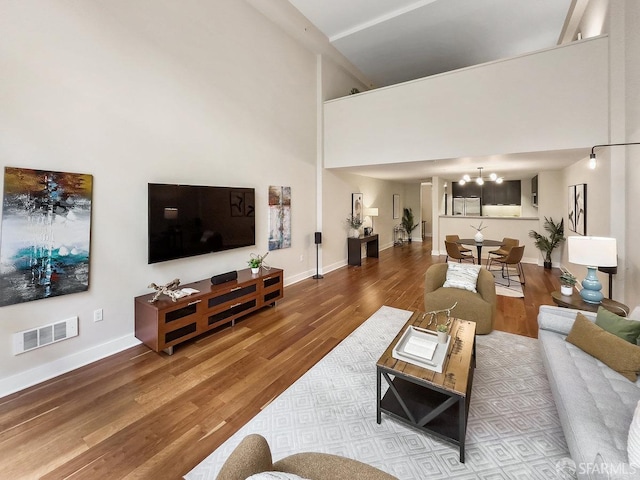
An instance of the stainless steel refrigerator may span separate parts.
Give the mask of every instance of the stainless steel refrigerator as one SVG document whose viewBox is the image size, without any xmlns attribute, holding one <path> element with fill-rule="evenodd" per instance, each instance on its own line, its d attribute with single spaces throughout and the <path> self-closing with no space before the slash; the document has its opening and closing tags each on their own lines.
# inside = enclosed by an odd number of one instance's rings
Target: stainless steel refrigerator
<svg viewBox="0 0 640 480">
<path fill-rule="evenodd" d="M 480 198 L 476 197 L 469 197 L 465 198 L 457 197 L 453 199 L 453 215 L 480 216 L 481 214 L 481 207 Z"/>
</svg>

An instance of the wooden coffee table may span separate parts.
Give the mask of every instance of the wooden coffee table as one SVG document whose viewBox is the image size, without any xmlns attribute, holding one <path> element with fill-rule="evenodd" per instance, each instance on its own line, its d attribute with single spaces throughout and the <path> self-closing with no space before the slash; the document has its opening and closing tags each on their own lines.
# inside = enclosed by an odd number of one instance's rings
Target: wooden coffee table
<svg viewBox="0 0 640 480">
<path fill-rule="evenodd" d="M 431 329 L 435 326 L 427 327 L 431 317 L 421 312 L 415 312 L 391 343 L 377 362 L 377 423 L 381 424 L 381 412 L 459 446 L 460 454 L 460 462 L 464 463 L 466 431 L 475 362 L 475 322 L 457 319 L 452 319 L 450 331 L 451 339 L 442 374 L 393 358 L 392 353 L 394 347 L 410 325 Z M 382 381 L 383 377 L 390 386 L 382 398 Z"/>
</svg>

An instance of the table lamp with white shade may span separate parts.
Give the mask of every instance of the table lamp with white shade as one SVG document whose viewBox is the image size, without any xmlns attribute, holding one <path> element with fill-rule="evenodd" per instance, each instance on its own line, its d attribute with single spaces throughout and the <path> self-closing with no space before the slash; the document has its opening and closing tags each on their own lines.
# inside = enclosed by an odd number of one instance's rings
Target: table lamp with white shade
<svg viewBox="0 0 640 480">
<path fill-rule="evenodd" d="M 377 217 L 378 215 L 378 208 L 375 207 L 365 208 L 365 215 L 371 217 L 371 222 L 372 226 L 371 228 L 371 232 L 373 232 L 373 217 Z"/>
<path fill-rule="evenodd" d="M 587 266 L 587 275 L 582 282 L 583 289 L 579 293 L 585 302 L 593 304 L 600 304 L 604 296 L 600 291 L 602 286 L 596 275 L 596 271 L 598 267 L 610 267 L 617 266 L 617 251 L 616 238 L 585 236 L 571 236 L 567 238 L 568 244 L 568 261 L 575 264 Z"/>
</svg>

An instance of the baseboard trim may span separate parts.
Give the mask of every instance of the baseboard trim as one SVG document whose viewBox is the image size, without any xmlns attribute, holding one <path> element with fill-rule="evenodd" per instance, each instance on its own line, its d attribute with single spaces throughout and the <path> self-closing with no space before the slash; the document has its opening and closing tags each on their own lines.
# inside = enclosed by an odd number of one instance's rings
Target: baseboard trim
<svg viewBox="0 0 640 480">
<path fill-rule="evenodd" d="M 64 357 L 51 362 L 6 378 L 0 380 L 0 398 L 20 391 L 64 374 L 132 347 L 139 345 L 141 342 L 131 334 Z"/>
</svg>

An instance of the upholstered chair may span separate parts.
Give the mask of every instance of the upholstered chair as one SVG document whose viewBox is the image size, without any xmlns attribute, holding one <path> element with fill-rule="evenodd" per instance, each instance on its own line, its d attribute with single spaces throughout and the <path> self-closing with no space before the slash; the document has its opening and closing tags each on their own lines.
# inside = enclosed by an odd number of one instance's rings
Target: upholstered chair
<svg viewBox="0 0 640 480">
<path fill-rule="evenodd" d="M 510 286 L 511 277 L 514 276 L 518 276 L 519 281 L 523 286 L 525 283 L 525 279 L 524 270 L 521 263 L 523 256 L 525 245 L 512 247 L 508 255 L 503 257 L 499 257 L 496 261 L 502 265 L 502 277 L 508 279 L 507 286 Z M 516 269 L 516 275 L 511 275 L 509 272 L 509 266 L 514 265 Z"/>
<path fill-rule="evenodd" d="M 488 252 L 487 264 L 487 268 L 490 268 L 490 264 L 494 258 L 505 257 L 508 255 L 512 247 L 519 245 L 519 240 L 514 238 L 504 237 L 502 241 L 503 245 L 497 249 Z"/>
<path fill-rule="evenodd" d="M 458 243 L 460 252 L 465 253 L 471 252 L 471 249 L 459 244 L 460 239 L 458 235 L 446 235 L 445 237 L 445 241 L 450 242 Z"/>
<path fill-rule="evenodd" d="M 426 312 L 448 308 L 457 302 L 456 306 L 450 314 L 454 317 L 476 322 L 476 334 L 489 334 L 493 329 L 496 311 L 496 292 L 493 274 L 482 267 L 479 271 L 476 286 L 477 293 L 459 288 L 444 287 L 447 275 L 448 263 L 437 263 L 428 268 L 425 275 L 424 308 Z"/>
<path fill-rule="evenodd" d="M 446 262 L 450 258 L 457 260 L 460 264 L 464 260 L 471 261 L 475 264 L 474 258 L 472 254 L 466 254 L 461 251 L 459 245 L 454 242 L 445 241 L 445 245 L 447 253 Z"/>
<path fill-rule="evenodd" d="M 331 454 L 312 452 L 294 454 L 273 463 L 271 450 L 265 438 L 258 434 L 250 434 L 244 438 L 228 458 L 220 470 L 216 480 L 243 480 L 250 476 L 263 472 L 272 472 L 270 477 L 268 473 L 265 478 L 283 478 L 275 475 L 279 472 L 290 473 L 302 478 L 318 480 L 349 479 L 380 480 L 398 480 L 396 477 L 359 461 Z"/>
</svg>

